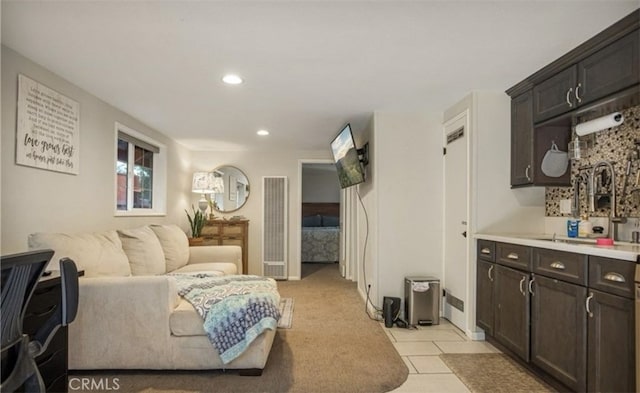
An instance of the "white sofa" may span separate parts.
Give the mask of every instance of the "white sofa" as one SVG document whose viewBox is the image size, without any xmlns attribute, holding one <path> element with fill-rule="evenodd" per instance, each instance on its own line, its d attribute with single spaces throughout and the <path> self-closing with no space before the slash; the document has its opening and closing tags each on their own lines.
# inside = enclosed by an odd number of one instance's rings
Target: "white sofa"
<svg viewBox="0 0 640 393">
<path fill-rule="evenodd" d="M 168 272 L 218 272 L 222 274 L 242 274 L 241 248 L 236 246 L 211 246 L 189 247 L 187 237 L 179 227 L 172 225 L 152 225 L 139 228 L 78 235 L 47 233 L 37 233 L 29 236 L 29 249 L 51 248 L 55 251 L 51 269 L 61 257 L 70 257 L 85 274 L 80 279 L 79 309 L 76 319 L 69 327 L 69 369 L 239 369 L 250 375 L 258 374 L 265 366 L 276 331 L 268 330 L 256 338 L 242 355 L 225 365 L 208 339 L 203 328 L 203 320 L 192 305 L 178 295 L 175 278 L 164 274 Z"/>
</svg>

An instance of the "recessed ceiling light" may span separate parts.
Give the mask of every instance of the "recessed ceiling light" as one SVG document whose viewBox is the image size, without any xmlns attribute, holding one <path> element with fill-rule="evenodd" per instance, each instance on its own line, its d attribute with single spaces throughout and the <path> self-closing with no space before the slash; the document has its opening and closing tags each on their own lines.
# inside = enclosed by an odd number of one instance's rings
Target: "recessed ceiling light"
<svg viewBox="0 0 640 393">
<path fill-rule="evenodd" d="M 222 79 L 224 83 L 234 85 L 240 84 L 244 81 L 243 80 L 240 76 L 233 74 L 226 74 Z"/>
<path fill-rule="evenodd" d="M 262 129 L 257 131 L 257 135 L 264 136 L 265 136 L 269 135 L 269 131 Z"/>
</svg>

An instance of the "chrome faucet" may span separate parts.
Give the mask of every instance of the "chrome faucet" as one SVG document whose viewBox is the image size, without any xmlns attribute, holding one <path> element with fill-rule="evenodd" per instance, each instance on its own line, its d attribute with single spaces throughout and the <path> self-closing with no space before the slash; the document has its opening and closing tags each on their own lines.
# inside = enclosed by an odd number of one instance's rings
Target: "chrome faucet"
<svg viewBox="0 0 640 393">
<path fill-rule="evenodd" d="M 615 241 L 618 240 L 617 224 L 626 222 L 626 218 L 622 217 L 617 217 L 616 190 L 616 174 L 613 165 L 607 161 L 600 161 L 592 166 L 589 176 L 589 212 L 595 212 L 595 181 L 594 179 L 596 170 L 601 166 L 604 166 L 609 169 L 611 177 L 611 183 L 610 206 L 609 225 L 608 229 L 609 237 Z"/>
</svg>

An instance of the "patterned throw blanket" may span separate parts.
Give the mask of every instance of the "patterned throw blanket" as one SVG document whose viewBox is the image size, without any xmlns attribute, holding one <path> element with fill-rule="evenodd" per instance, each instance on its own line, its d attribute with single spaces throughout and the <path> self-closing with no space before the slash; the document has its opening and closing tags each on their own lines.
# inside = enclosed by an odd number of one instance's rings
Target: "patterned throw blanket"
<svg viewBox="0 0 640 393">
<path fill-rule="evenodd" d="M 171 274 L 176 278 L 179 294 L 192 304 L 204 321 L 203 327 L 210 341 L 218 352 L 224 364 L 228 364 L 243 353 L 255 338 L 267 329 L 276 330 L 280 316 L 279 307 L 280 298 L 275 281 L 270 278 L 248 275 L 234 275 L 218 276 L 214 274 Z"/>
</svg>

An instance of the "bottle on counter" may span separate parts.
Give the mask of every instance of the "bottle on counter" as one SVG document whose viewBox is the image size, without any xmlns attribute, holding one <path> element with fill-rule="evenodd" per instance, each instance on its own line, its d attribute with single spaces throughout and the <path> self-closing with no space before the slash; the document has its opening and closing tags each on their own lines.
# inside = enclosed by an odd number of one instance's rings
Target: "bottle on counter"
<svg viewBox="0 0 640 393">
<path fill-rule="evenodd" d="M 578 229 L 580 220 L 574 218 L 570 218 L 567 222 L 567 236 L 571 238 L 579 237 L 578 236 Z"/>
<path fill-rule="evenodd" d="M 578 237 L 586 237 L 590 236 L 593 232 L 593 225 L 589 220 L 588 216 L 584 214 L 579 222 L 578 229 Z"/>
</svg>

